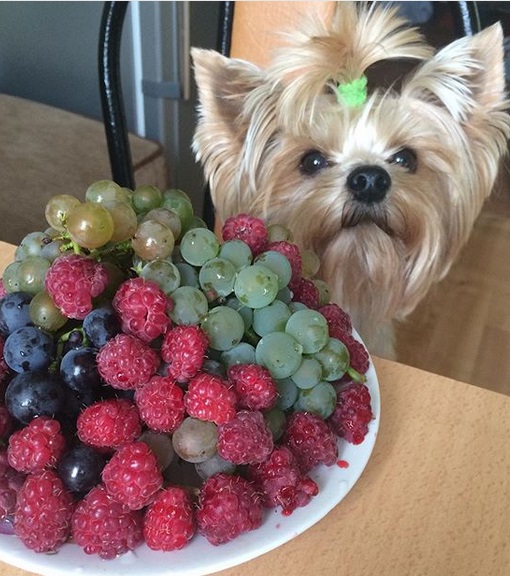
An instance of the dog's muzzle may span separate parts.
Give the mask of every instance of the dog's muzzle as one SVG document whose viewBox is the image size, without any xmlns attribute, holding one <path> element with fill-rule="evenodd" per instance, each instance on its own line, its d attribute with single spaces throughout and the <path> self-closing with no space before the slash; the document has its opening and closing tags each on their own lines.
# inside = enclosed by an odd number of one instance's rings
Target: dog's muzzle
<svg viewBox="0 0 510 576">
<path fill-rule="evenodd" d="M 391 185 L 391 177 L 385 169 L 376 165 L 362 165 L 353 170 L 347 178 L 347 187 L 357 201 L 366 204 L 371 204 L 379 202 L 383 200 Z"/>
</svg>

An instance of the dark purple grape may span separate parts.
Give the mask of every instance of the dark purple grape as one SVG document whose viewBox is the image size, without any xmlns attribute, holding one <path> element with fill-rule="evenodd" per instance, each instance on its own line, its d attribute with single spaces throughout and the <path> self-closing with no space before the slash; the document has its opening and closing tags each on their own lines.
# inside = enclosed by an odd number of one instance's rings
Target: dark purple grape
<svg viewBox="0 0 510 576">
<path fill-rule="evenodd" d="M 68 335 L 64 342 L 63 351 L 64 356 L 68 351 L 75 349 L 81 348 L 83 346 L 84 338 L 83 332 L 79 329 L 73 329 Z"/>
<path fill-rule="evenodd" d="M 48 367 L 53 359 L 55 351 L 55 346 L 53 338 L 51 335 L 36 327 L 32 326 L 23 326 L 10 334 L 5 341 L 4 346 L 4 359 L 8 366 L 14 371 L 19 373 L 29 371 L 43 370 Z"/>
<path fill-rule="evenodd" d="M 87 394 L 96 390 L 101 386 L 102 382 L 97 367 L 95 350 L 89 347 L 83 347 L 69 350 L 63 357 L 60 364 L 60 373 L 63 380 L 71 390 L 78 392 L 80 394 Z"/>
<path fill-rule="evenodd" d="M 106 456 L 93 448 L 79 442 L 63 455 L 58 465 L 58 473 L 63 482 L 71 492 L 81 495 L 85 494 L 101 481 L 101 473 L 106 463 Z"/>
<path fill-rule="evenodd" d="M 5 394 L 5 405 L 13 417 L 23 424 L 28 424 L 34 417 L 44 415 L 53 417 L 60 413 L 65 403 L 65 385 L 57 376 L 40 371 L 34 372 L 25 372 L 18 374 L 9 382 Z"/>
<path fill-rule="evenodd" d="M 121 323 L 119 318 L 111 306 L 105 305 L 91 311 L 83 320 L 83 328 L 92 345 L 97 348 L 100 348 L 106 344 L 106 342 L 121 332 Z"/>
<path fill-rule="evenodd" d="M 5 296 L 0 301 L 0 334 L 7 336 L 18 328 L 32 324 L 29 314 L 29 305 L 32 298 L 30 294 L 23 292 L 13 292 Z"/>
</svg>

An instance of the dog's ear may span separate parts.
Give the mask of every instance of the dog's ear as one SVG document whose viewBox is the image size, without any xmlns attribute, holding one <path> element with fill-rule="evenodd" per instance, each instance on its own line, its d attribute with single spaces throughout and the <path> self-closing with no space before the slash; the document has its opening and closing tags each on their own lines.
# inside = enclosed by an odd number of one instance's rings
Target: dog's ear
<svg viewBox="0 0 510 576">
<path fill-rule="evenodd" d="M 447 109 L 456 121 L 466 121 L 477 110 L 484 112 L 500 110 L 505 98 L 505 80 L 503 38 L 502 26 L 498 23 L 475 35 L 456 40 L 441 50 L 430 60 L 424 63 L 404 85 L 402 89 L 402 95 L 417 98 L 441 105 Z"/>
</svg>

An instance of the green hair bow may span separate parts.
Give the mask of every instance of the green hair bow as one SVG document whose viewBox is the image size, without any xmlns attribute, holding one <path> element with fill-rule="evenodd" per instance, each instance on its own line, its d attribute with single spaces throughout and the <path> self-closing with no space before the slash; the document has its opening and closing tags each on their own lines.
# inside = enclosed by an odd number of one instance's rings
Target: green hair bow
<svg viewBox="0 0 510 576">
<path fill-rule="evenodd" d="M 367 98 L 367 79 L 364 75 L 350 82 L 338 83 L 336 90 L 337 101 L 349 107 L 356 107 L 364 104 Z"/>
</svg>

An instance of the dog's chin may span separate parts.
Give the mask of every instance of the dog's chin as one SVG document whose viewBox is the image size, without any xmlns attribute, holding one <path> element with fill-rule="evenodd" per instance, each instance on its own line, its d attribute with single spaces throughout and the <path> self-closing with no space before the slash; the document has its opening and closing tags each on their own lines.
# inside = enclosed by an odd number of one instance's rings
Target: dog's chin
<svg viewBox="0 0 510 576">
<path fill-rule="evenodd" d="M 351 229 L 363 226 L 374 226 L 378 228 L 387 235 L 391 237 L 395 236 L 395 230 L 390 223 L 387 211 L 382 207 L 378 205 L 361 205 L 355 204 L 345 208 L 342 217 L 341 225 L 343 229 Z"/>
</svg>

